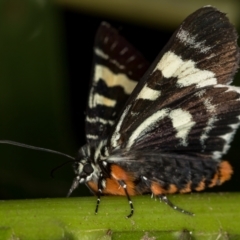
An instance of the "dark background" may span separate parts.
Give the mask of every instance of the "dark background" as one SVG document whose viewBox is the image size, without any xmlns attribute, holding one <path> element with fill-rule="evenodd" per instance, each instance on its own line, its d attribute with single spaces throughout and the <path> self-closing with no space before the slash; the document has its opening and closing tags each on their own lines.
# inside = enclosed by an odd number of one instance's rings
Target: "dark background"
<svg viewBox="0 0 240 240">
<path fill-rule="evenodd" d="M 153 21 L 144 22 L 139 15 L 136 19 L 120 17 L 110 14 L 57 4 L 52 5 L 48 2 L 41 4 L 36 2 L 24 0 L 9 0 L 0 2 L 0 139 L 5 139 L 57 150 L 75 156 L 79 147 L 85 143 L 84 130 L 84 112 L 86 107 L 92 63 L 92 51 L 95 33 L 101 21 L 106 21 L 115 27 L 151 62 L 166 43 L 175 29 L 182 21 L 178 15 L 174 21 L 180 10 L 173 3 L 171 16 L 165 17 L 159 17 L 159 23 Z M 65 166 L 56 172 L 54 179 L 50 175 L 51 170 L 69 159 L 60 156 L 7 145 L 0 143 L 0 199 L 42 198 L 49 197 L 65 197 L 74 176 L 71 164 Z M 240 133 L 238 132 L 230 150 L 225 159 L 229 159 L 233 166 L 235 173 L 232 180 L 219 187 L 210 190 L 213 191 L 240 191 L 240 153 L 239 149 Z M 88 195 L 89 191 L 84 185 L 74 191 L 73 196 Z M 193 11 L 185 9 L 186 14 L 182 13 L 185 17 Z M 239 86 L 240 80 L 237 76 L 234 83 Z M 203 5 L 199 4 L 193 10 Z"/>
</svg>

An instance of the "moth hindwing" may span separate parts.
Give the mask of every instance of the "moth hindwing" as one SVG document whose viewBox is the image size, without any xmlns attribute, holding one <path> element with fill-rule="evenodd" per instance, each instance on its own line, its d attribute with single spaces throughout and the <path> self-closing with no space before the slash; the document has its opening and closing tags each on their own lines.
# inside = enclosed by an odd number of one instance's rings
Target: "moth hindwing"
<svg viewBox="0 0 240 240">
<path fill-rule="evenodd" d="M 86 119 L 86 132 L 87 144 L 80 148 L 75 166 L 76 177 L 70 190 L 69 195 L 80 183 L 84 183 L 98 196 L 96 213 L 100 202 L 100 196 L 106 194 L 127 196 L 131 209 L 129 217 L 133 215 L 133 206 L 130 196 L 147 193 L 151 193 L 176 210 L 190 214 L 170 202 L 165 194 L 198 191 L 221 184 L 231 177 L 232 169 L 228 161 L 221 161 L 222 155 L 226 153 L 229 148 L 231 140 L 240 123 L 240 88 L 229 85 L 239 65 L 239 49 L 237 45 L 237 36 L 235 28 L 231 24 L 225 14 L 210 6 L 206 6 L 198 10 L 186 18 L 150 67 L 139 52 L 121 36 L 108 23 L 102 23 L 97 32 L 94 49 L 94 56 L 93 73 Z"/>
</svg>

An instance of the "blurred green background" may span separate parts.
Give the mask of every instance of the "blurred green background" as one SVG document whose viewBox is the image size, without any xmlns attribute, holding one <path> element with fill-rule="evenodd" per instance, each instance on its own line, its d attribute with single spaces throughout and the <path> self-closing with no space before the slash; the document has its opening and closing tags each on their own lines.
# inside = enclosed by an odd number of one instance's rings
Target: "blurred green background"
<svg viewBox="0 0 240 240">
<path fill-rule="evenodd" d="M 185 17 L 203 5 L 210 4 L 215 6 L 227 13 L 234 25 L 239 29 L 239 5 L 237 1 L 192 1 L 120 0 L 116 1 L 104 0 L 93 1 L 85 0 L 57 0 L 53 1 L 41 0 L 0 0 L 0 139 L 5 139 L 57 150 L 75 156 L 79 147 L 85 143 L 84 116 L 91 73 L 92 50 L 95 33 L 101 21 L 107 21 L 119 29 L 124 36 L 143 53 L 149 61 L 153 61 L 172 33 Z M 65 197 L 74 177 L 71 164 L 65 166 L 55 173 L 55 178 L 51 178 L 50 173 L 53 168 L 68 160 L 60 156 L 7 145 L 0 144 L 0 199 L 42 198 L 49 197 Z M 240 131 L 235 138 L 231 149 L 225 159 L 231 160 L 235 173 L 232 180 L 222 186 L 210 190 L 223 191 L 240 191 Z M 73 196 L 88 195 L 89 191 L 84 185 L 74 192 Z M 235 85 L 240 85 L 240 80 L 238 75 L 234 80 Z"/>
</svg>

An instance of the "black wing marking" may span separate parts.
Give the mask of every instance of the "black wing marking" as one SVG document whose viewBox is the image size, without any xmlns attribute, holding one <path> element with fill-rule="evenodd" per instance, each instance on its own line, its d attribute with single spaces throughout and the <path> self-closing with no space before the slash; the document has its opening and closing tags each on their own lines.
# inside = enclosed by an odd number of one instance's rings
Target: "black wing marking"
<svg viewBox="0 0 240 240">
<path fill-rule="evenodd" d="M 135 87 L 139 79 L 143 76 L 149 65 L 139 52 L 122 37 L 118 33 L 118 32 L 107 23 L 103 22 L 100 26 L 96 35 L 94 50 L 94 57 L 93 74 L 86 117 L 85 121 L 86 125 L 86 137 L 88 142 L 108 136 L 110 130 L 114 124 L 119 112 L 123 107 L 132 91 Z"/>
<path fill-rule="evenodd" d="M 169 152 L 173 152 L 204 157 L 218 159 L 228 150 L 230 142 L 240 122 L 240 88 L 228 86 L 238 67 L 239 61 L 239 49 L 237 45 L 237 35 L 234 28 L 225 15 L 213 7 L 208 6 L 198 10 L 192 14 L 183 22 L 134 90 L 123 111 L 109 140 L 109 146 L 114 149 L 122 148 L 140 150 L 151 149 Z"/>
</svg>

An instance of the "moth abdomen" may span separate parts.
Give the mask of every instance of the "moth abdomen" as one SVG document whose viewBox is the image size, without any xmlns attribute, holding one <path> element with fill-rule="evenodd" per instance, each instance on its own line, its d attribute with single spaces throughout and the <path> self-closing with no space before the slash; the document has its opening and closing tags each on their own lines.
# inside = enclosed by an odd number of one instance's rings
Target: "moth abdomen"
<svg viewBox="0 0 240 240">
<path fill-rule="evenodd" d="M 124 180 L 127 175 L 131 172 L 131 179 L 135 184 L 136 194 L 143 194 L 147 193 L 160 194 L 185 193 L 195 191 L 201 191 L 208 187 L 212 187 L 216 185 L 220 185 L 224 182 L 230 179 L 233 172 L 231 165 L 226 161 L 218 162 L 214 160 L 208 160 L 186 156 L 167 154 L 153 154 L 149 153 L 149 159 L 146 153 L 140 159 L 136 160 L 130 159 L 127 161 L 118 162 L 116 166 L 121 169 L 123 174 L 118 174 L 116 179 L 120 180 L 120 179 Z M 115 176 L 112 172 L 111 176 Z M 147 178 L 147 182 L 143 180 Z"/>
</svg>

